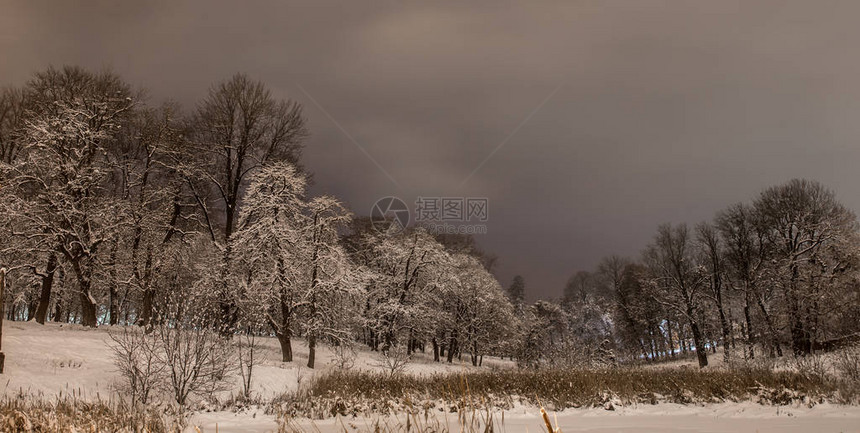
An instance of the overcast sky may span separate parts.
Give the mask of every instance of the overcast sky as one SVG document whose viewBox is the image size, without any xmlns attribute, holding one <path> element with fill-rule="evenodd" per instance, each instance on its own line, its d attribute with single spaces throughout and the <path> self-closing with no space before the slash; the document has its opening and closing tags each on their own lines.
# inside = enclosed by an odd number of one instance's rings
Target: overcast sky
<svg viewBox="0 0 860 433">
<path fill-rule="evenodd" d="M 499 257 L 497 275 L 506 287 L 515 274 L 523 274 L 530 297 L 559 296 L 568 277 L 577 270 L 593 268 L 602 256 L 614 253 L 637 257 L 661 222 L 701 222 L 731 203 L 749 200 L 766 187 L 797 177 L 815 178 L 836 191 L 839 199 L 856 213 L 860 208 L 860 2 L 854 1 L 698 1 L 428 2 L 214 2 L 0 1 L 0 85 L 22 85 L 32 73 L 52 65 L 74 64 L 93 69 L 111 68 L 133 85 L 148 88 L 153 104 L 171 97 L 190 109 L 212 84 L 240 71 L 265 82 L 276 96 L 302 102 L 312 135 L 306 143 L 305 164 L 315 175 L 314 192 L 340 196 L 357 214 L 368 214 L 375 199 L 393 194 L 412 204 L 417 196 L 488 197 L 489 203 L 488 235 L 480 236 L 480 244 Z"/>
</svg>

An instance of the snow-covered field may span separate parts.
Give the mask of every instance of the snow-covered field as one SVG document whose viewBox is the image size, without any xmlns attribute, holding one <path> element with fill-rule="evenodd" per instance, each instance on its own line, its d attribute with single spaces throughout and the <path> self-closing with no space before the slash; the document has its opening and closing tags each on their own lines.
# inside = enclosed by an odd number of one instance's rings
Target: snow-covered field
<svg viewBox="0 0 860 433">
<path fill-rule="evenodd" d="M 735 433 L 747 432 L 798 433 L 860 432 L 860 408 L 853 406 L 844 406 L 824 404 L 813 407 L 774 407 L 748 402 L 707 405 L 703 406 L 688 406 L 668 403 L 664 404 L 619 408 L 614 411 L 599 409 L 569 409 L 550 416 L 563 433 L 577 432 L 635 432 L 639 433 L 682 432 Z M 191 419 L 204 432 L 214 432 L 217 422 L 219 432 L 249 433 L 276 430 L 275 420 L 271 417 L 251 412 L 239 414 L 217 412 L 200 414 Z M 539 412 L 533 408 L 523 408 L 505 413 L 503 423 L 501 413 L 494 414 L 494 431 L 517 433 L 545 431 Z M 331 433 L 349 431 L 373 431 L 374 419 L 337 418 L 320 421 L 301 419 L 292 423 L 295 427 L 308 432 Z M 440 421 L 447 425 L 450 432 L 460 432 L 456 414 L 440 415 Z M 397 424 L 402 418 L 381 418 L 381 424 Z M 431 422 L 426 425 L 436 425 Z"/>
<path fill-rule="evenodd" d="M 860 407 L 823 404 L 812 407 L 775 407 L 746 402 L 693 406 L 667 404 L 620 407 L 613 411 L 598 409 L 570 409 L 554 415 L 562 432 L 804 432 L 860 432 Z M 118 378 L 112 363 L 107 328 L 87 329 L 75 325 L 39 324 L 5 321 L 2 349 L 6 354 L 6 370 L 1 381 L 5 395 L 13 395 L 20 392 L 49 398 L 58 395 L 75 393 L 85 398 L 107 398 L 113 394 Z M 277 342 L 266 338 L 264 360 L 255 372 L 253 390 L 257 396 L 266 399 L 296 388 L 320 372 L 333 367 L 331 353 L 323 347 L 318 355 L 318 369 L 311 370 L 303 366 L 307 358 L 307 348 L 302 340 L 297 340 L 294 349 L 296 362 L 281 363 Z M 214 432 L 217 423 L 219 433 L 274 431 L 277 427 L 274 417 L 264 414 L 262 409 L 251 409 L 240 413 L 224 412 L 198 413 L 191 418 L 191 425 L 199 427 L 203 432 Z M 501 413 L 494 414 L 496 431 L 513 432 L 537 432 L 543 428 L 537 408 L 523 407 L 505 413 L 503 423 Z M 296 420 L 295 425 L 308 431 L 332 432 L 369 429 L 374 420 L 339 418 L 320 421 Z M 429 356 L 420 354 L 408 368 L 411 375 L 475 368 L 468 365 L 452 365 L 433 363 Z M 355 368 L 377 369 L 378 354 L 363 351 L 358 354 Z M 458 431 L 455 414 L 440 414 L 440 422 L 449 424 L 449 431 Z M 497 359 L 485 359 L 485 366 L 511 367 L 511 362 Z"/>
<path fill-rule="evenodd" d="M 40 325 L 34 322 L 20 322 L 4 321 L 2 347 L 6 354 L 5 377 L 0 386 L 6 395 L 21 392 L 49 397 L 75 392 L 85 397 L 107 397 L 114 391 L 119 379 L 113 364 L 111 351 L 108 345 L 110 327 L 91 329 L 76 325 L 51 323 Z M 252 394 L 265 400 L 289 391 L 295 391 L 300 384 L 309 380 L 315 375 L 334 367 L 333 353 L 324 346 L 317 346 L 316 369 L 307 368 L 308 349 L 303 339 L 296 339 L 293 343 L 294 362 L 282 363 L 278 342 L 273 338 L 263 338 L 262 343 L 263 350 L 260 363 L 253 372 Z M 432 362 L 432 354 L 418 353 L 407 367 L 408 372 L 414 374 L 426 374 L 438 372 L 454 372 L 476 368 L 465 362 L 453 364 Z M 369 351 L 358 351 L 353 368 L 368 370 L 380 369 L 380 355 Z M 485 358 L 484 367 L 512 367 L 514 363 L 494 358 Z M 237 375 L 235 393 L 239 392 L 242 383 Z"/>
</svg>

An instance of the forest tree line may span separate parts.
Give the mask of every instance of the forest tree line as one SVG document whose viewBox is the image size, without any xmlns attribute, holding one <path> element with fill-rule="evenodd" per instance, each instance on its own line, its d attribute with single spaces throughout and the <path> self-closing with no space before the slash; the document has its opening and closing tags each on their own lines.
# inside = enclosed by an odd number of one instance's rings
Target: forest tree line
<svg viewBox="0 0 860 433">
<path fill-rule="evenodd" d="M 764 357 L 801 356 L 860 340 L 860 241 L 856 216 L 836 200 L 834 193 L 815 181 L 797 179 L 766 189 L 750 202 L 735 204 L 717 213 L 713 220 L 693 226 L 666 224 L 659 226 L 651 242 L 636 259 L 613 256 L 602 259 L 594 271 L 579 271 L 570 278 L 559 302 L 540 302 L 528 308 L 526 323 L 533 323 L 532 330 L 542 353 L 558 353 L 550 358 L 563 360 L 565 356 L 594 359 L 595 350 L 614 349 L 620 357 L 636 360 L 668 359 L 694 353 L 700 366 L 708 365 L 708 354 L 721 347 L 724 360 Z M 515 279 L 509 291 L 513 299 L 522 300 L 522 281 Z"/>
<path fill-rule="evenodd" d="M 0 106 L 0 200 L 2 204 L 2 262 L 9 271 L 6 298 L 7 319 L 77 323 L 91 328 L 102 324 L 207 328 L 222 334 L 251 333 L 275 336 L 280 341 L 284 361 L 292 360 L 292 337 L 299 334 L 309 343 L 311 368 L 317 342 L 340 345 L 361 341 L 382 352 L 396 345 L 412 351 L 433 349 L 437 359 L 460 357 L 465 349 L 476 364 L 481 354 L 497 351 L 513 318 L 512 307 L 471 237 L 434 235 L 419 227 L 400 233 L 376 231 L 366 218 L 355 218 L 335 196 L 312 197 L 307 191 L 310 176 L 301 165 L 302 142 L 308 133 L 300 105 L 293 101 L 275 99 L 263 84 L 240 74 L 211 87 L 206 97 L 187 113 L 173 102 L 156 107 L 147 105 L 144 91 L 133 89 L 113 72 L 94 73 L 75 66 L 38 71 L 21 89 L 4 89 Z"/>
<path fill-rule="evenodd" d="M 242 333 L 277 337 L 284 361 L 292 361 L 292 338 L 301 335 L 310 349 L 308 365 L 314 367 L 316 344 L 347 346 L 359 343 L 384 353 L 395 347 L 431 353 L 437 362 L 466 358 L 478 366 L 484 354 L 511 357 L 525 365 L 603 363 L 674 356 L 677 351 L 695 351 L 705 366 L 707 348 L 718 346 L 747 357 L 810 353 L 827 342 L 857 334 L 860 319 L 856 217 L 815 181 L 796 180 L 766 190 L 750 204 L 739 204 L 719 213 L 714 221 L 693 227 L 664 225 L 638 260 L 609 257 L 593 272 L 577 272 L 566 285 L 562 299 L 525 303 L 526 284 L 520 277 L 505 291 L 491 272 L 497 263 L 468 236 L 435 234 L 419 226 L 401 232 L 376 230 L 367 218 L 354 216 L 336 197 L 309 195 L 311 177 L 300 161 L 307 130 L 300 104 L 275 98 L 263 84 L 240 74 L 212 86 L 192 110 L 171 103 L 150 107 L 144 91 L 134 89 L 115 74 L 65 66 L 37 72 L 22 88 L 7 88 L 0 97 L 0 203 L 2 216 L 0 258 L 7 273 L 6 319 L 79 323 L 84 326 L 115 325 L 203 328 L 228 336 Z"/>
</svg>

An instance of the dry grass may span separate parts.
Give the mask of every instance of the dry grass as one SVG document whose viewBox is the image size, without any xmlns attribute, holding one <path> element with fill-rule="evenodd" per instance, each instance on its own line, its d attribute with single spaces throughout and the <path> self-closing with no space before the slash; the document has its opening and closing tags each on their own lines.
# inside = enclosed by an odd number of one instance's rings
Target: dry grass
<svg viewBox="0 0 860 433">
<path fill-rule="evenodd" d="M 464 410 L 455 414 L 422 412 L 418 410 L 387 416 L 377 416 L 359 421 L 340 418 L 335 422 L 339 430 L 346 432 L 401 433 L 449 433 L 453 432 L 464 433 L 491 433 L 498 430 L 504 431 L 504 416 L 495 415 L 489 410 L 479 411 L 474 409 L 468 411 Z M 312 422 L 298 422 L 287 416 L 279 424 L 279 433 L 317 433 L 321 430 Z M 539 425 L 535 427 L 539 430 Z"/>
<path fill-rule="evenodd" d="M 840 382 L 812 375 L 751 369 L 739 370 L 702 371 L 697 369 L 663 369 L 622 368 L 603 370 L 536 370 L 471 372 L 464 374 L 438 374 L 423 376 L 402 375 L 398 376 L 359 371 L 336 371 L 320 376 L 300 395 L 286 395 L 272 403 L 280 414 L 324 418 L 336 415 L 358 415 L 374 413 L 406 413 L 416 407 L 424 411 L 455 412 L 471 407 L 509 409 L 517 403 L 536 405 L 546 404 L 552 411 L 575 407 L 603 407 L 610 409 L 612 405 L 645 404 L 668 402 L 687 404 L 750 400 L 766 404 L 817 403 L 827 399 L 840 400 Z"/>
<path fill-rule="evenodd" d="M 52 401 L 43 400 L 27 396 L 22 395 L 15 397 L 3 397 L 0 401 L 0 431 L 24 433 L 109 432 L 125 433 L 140 432 L 157 433 L 180 432 L 181 423 L 167 422 L 160 412 L 153 409 L 138 410 L 128 406 L 121 402 L 109 402 L 101 401 L 89 402 L 70 397 L 58 398 Z"/>
</svg>

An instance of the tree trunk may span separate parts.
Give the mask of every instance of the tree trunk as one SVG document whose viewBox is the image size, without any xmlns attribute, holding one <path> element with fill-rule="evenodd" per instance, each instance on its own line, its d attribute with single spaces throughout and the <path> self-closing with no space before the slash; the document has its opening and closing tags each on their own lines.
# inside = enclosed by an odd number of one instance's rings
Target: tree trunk
<svg viewBox="0 0 860 433">
<path fill-rule="evenodd" d="M 414 330 L 410 329 L 407 344 L 407 355 L 412 355 L 415 351 L 413 335 L 413 331 Z"/>
<path fill-rule="evenodd" d="M 434 362 L 439 362 L 440 360 L 440 355 L 439 346 L 436 338 L 434 337 L 432 340 Z"/>
<path fill-rule="evenodd" d="M 730 330 L 729 325 L 724 309 L 722 302 L 722 298 L 720 295 L 718 298 L 718 310 L 721 328 L 722 336 L 723 357 L 725 362 L 728 363 L 731 356 L 729 343 L 730 335 Z M 715 350 L 717 345 L 714 345 Z"/>
<path fill-rule="evenodd" d="M 147 328 L 153 321 L 155 291 L 152 284 L 153 268 L 153 247 L 148 245 L 146 251 L 146 257 L 144 265 L 144 270 L 142 274 L 136 269 L 134 272 L 142 289 L 142 298 L 136 325 Z M 158 272 L 161 261 L 156 264 L 155 272 Z M 166 240 L 162 244 L 166 244 Z"/>
<path fill-rule="evenodd" d="M 478 357 L 477 350 L 477 342 L 473 341 L 470 355 L 471 361 L 473 366 L 477 366 Z"/>
<path fill-rule="evenodd" d="M 34 293 L 30 295 L 29 300 L 26 307 L 27 311 L 26 321 L 35 320 L 36 312 L 38 308 L 39 300 L 35 295 L 35 290 Z"/>
<path fill-rule="evenodd" d="M 734 331 L 736 323 L 734 320 L 730 320 L 729 326 L 730 330 L 730 340 L 729 342 L 733 351 L 736 349 L 736 332 Z M 731 309 L 729 313 L 730 318 L 732 315 Z"/>
<path fill-rule="evenodd" d="M 313 267 L 312 271 L 310 288 L 311 294 L 311 299 L 309 305 L 309 316 L 311 320 L 316 319 L 317 311 L 316 298 L 316 292 L 318 281 L 319 264 L 318 266 L 319 252 L 318 237 L 316 229 L 318 221 L 319 215 L 318 213 L 314 215 L 314 224 L 315 230 L 313 238 L 314 248 L 312 258 Z M 317 330 L 313 329 L 307 336 L 309 351 L 308 367 L 314 369 Z"/>
<path fill-rule="evenodd" d="M 282 362 L 291 362 L 293 358 L 291 343 L 291 331 L 287 328 L 285 332 L 281 332 L 276 334 L 278 340 L 282 351 Z"/>
<path fill-rule="evenodd" d="M 457 343 L 457 332 L 453 331 L 449 340 L 448 349 L 447 362 L 452 363 Z"/>
<path fill-rule="evenodd" d="M 282 362 L 291 362 L 293 358 L 291 343 L 292 331 L 291 325 L 293 312 L 288 298 L 289 294 L 287 288 L 282 286 L 280 290 L 279 298 L 280 318 L 280 323 L 276 323 L 273 317 L 267 314 L 268 320 L 278 339 L 282 350 Z M 278 262 L 279 272 L 284 273 L 283 261 Z"/>
<path fill-rule="evenodd" d="M 379 336 L 377 332 L 373 330 L 370 330 L 370 343 L 369 343 L 371 351 L 379 351 L 379 345 L 380 341 Z"/>
<path fill-rule="evenodd" d="M 153 312 L 153 302 L 154 294 L 151 288 L 148 287 L 144 289 L 140 313 L 140 317 L 138 321 L 139 326 L 145 327 L 149 326 L 152 320 Z"/>
<path fill-rule="evenodd" d="M 97 314 L 97 305 L 90 295 L 89 284 L 87 284 L 87 288 L 81 290 L 80 294 L 81 310 L 81 324 L 86 327 L 98 327 Z"/>
<path fill-rule="evenodd" d="M 0 375 L 4 372 L 5 359 L 5 355 L 2 350 L 2 333 L 3 323 L 2 319 L 4 310 L 5 288 L 6 268 L 0 268 Z"/>
<path fill-rule="evenodd" d="M 91 294 L 91 284 L 90 279 L 83 274 L 80 264 L 75 263 L 76 273 L 78 277 L 81 312 L 81 325 L 88 327 L 98 327 L 97 316 L 97 305 Z"/>
<path fill-rule="evenodd" d="M 232 246 L 228 236 L 222 257 L 221 286 L 219 305 L 221 313 L 219 320 L 220 334 L 227 338 L 231 338 L 234 333 L 239 316 L 236 301 L 230 292 L 228 282 Z M 228 225 L 233 225 L 230 219 L 232 214 L 228 210 Z"/>
<path fill-rule="evenodd" d="M 688 350 L 687 343 L 688 339 L 683 324 L 679 322 L 678 326 L 679 330 L 679 336 L 678 334 L 679 342 L 681 349 L 682 355 L 686 356 Z"/>
<path fill-rule="evenodd" d="M 744 314 L 744 318 L 746 325 L 746 336 L 750 359 L 755 359 L 755 350 L 754 352 L 755 339 L 753 331 L 751 316 L 751 301 L 748 291 L 745 297 Z"/>
<path fill-rule="evenodd" d="M 702 368 L 708 366 L 707 352 L 703 345 L 703 341 L 700 330 L 698 325 L 695 321 L 691 319 L 690 321 L 691 333 L 692 331 L 699 367 Z"/>
<path fill-rule="evenodd" d="M 783 355 L 782 349 L 779 341 L 779 337 L 773 324 L 771 317 L 766 308 L 762 300 L 758 297 L 757 302 L 761 311 L 770 335 L 770 339 L 778 357 L 782 357 Z"/>
<path fill-rule="evenodd" d="M 119 316 L 118 299 L 118 294 L 116 289 L 113 285 L 109 289 L 109 323 L 112 327 L 118 323 Z"/>
<path fill-rule="evenodd" d="M 651 359 L 652 361 L 656 361 L 660 356 L 657 352 L 657 345 L 655 341 L 654 340 L 654 333 L 653 329 L 648 331 L 648 335 L 649 334 L 651 338 L 648 339 L 648 344 L 651 348 Z"/>
<path fill-rule="evenodd" d="M 811 350 L 809 343 L 808 333 L 805 329 L 801 314 L 801 308 L 800 301 L 797 294 L 798 292 L 797 283 L 799 276 L 799 268 L 797 264 L 791 264 L 791 276 L 788 289 L 788 294 L 791 317 L 790 319 L 791 325 L 790 331 L 792 348 L 795 356 L 809 354 Z M 795 256 L 794 261 L 798 259 Z"/>
<path fill-rule="evenodd" d="M 791 336 L 792 350 L 795 356 L 806 355 L 811 352 L 808 335 L 803 322 L 800 309 L 799 302 L 796 296 L 792 295 L 790 302 L 791 308 Z"/>
<path fill-rule="evenodd" d="M 312 369 L 314 368 L 315 358 L 316 338 L 312 335 L 308 335 L 308 340 L 309 354 L 307 367 Z"/>
<path fill-rule="evenodd" d="M 52 321 L 56 322 L 60 322 L 62 321 L 64 316 L 64 312 L 61 299 L 57 299 L 55 303 L 55 307 L 52 319 Z"/>
<path fill-rule="evenodd" d="M 88 268 L 83 267 L 87 265 L 80 262 L 85 259 L 80 256 L 75 257 L 67 254 L 68 259 L 71 264 L 78 282 L 79 295 L 81 307 L 81 325 L 88 327 L 98 327 L 97 316 L 97 304 L 91 293 L 91 275 Z"/>
<path fill-rule="evenodd" d="M 109 257 L 109 264 L 108 262 L 110 281 L 108 282 L 109 298 L 109 324 L 112 326 L 116 325 L 119 321 L 119 312 L 118 303 L 119 299 L 118 287 L 119 283 L 116 270 L 118 242 L 116 236 L 113 240 Z"/>
<path fill-rule="evenodd" d="M 675 355 L 674 346 L 674 342 L 672 336 L 672 323 L 671 321 L 667 319 L 666 321 L 667 325 L 667 330 L 668 348 L 669 356 L 674 359 Z"/>
<path fill-rule="evenodd" d="M 386 352 L 391 348 L 394 343 L 394 338 L 395 334 L 393 328 L 394 326 L 393 321 L 388 320 L 389 324 L 386 326 L 387 328 L 384 334 L 381 351 Z"/>
</svg>

